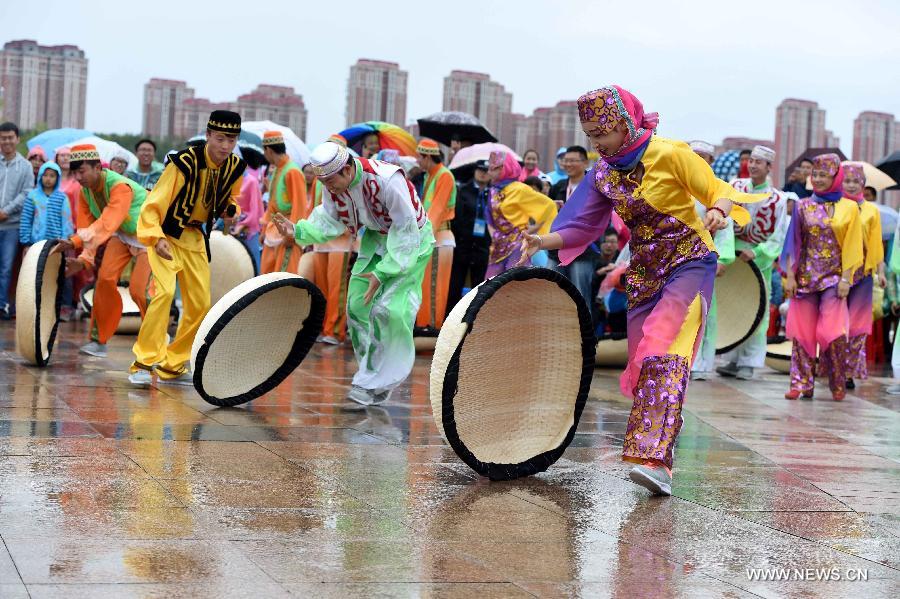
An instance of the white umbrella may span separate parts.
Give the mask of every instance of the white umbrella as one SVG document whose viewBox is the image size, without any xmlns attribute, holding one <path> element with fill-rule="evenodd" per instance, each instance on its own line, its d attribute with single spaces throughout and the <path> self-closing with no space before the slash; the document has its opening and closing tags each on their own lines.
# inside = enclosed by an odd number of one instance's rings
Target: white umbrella
<svg viewBox="0 0 900 599">
<path fill-rule="evenodd" d="M 510 153 L 514 156 L 517 161 L 522 160 L 514 151 L 504 144 L 489 142 L 471 145 L 456 152 L 449 166 L 451 170 L 482 160 L 487 160 L 492 152 L 496 151 Z"/>
<path fill-rule="evenodd" d="M 97 149 L 101 157 L 101 161 L 108 163 L 115 157 L 126 157 L 128 161 L 128 169 L 132 170 L 136 168 L 138 163 L 135 155 L 117 143 L 95 136 L 89 136 L 74 141 L 66 145 L 72 147 L 82 144 L 93 144 Z"/>
<path fill-rule="evenodd" d="M 305 165 L 309 162 L 311 153 L 309 149 L 306 145 L 290 128 L 280 125 L 268 120 L 262 121 L 247 121 L 242 123 L 242 129 L 255 134 L 262 138 L 266 131 L 275 130 L 279 131 L 284 135 L 286 149 L 289 157 L 301 167 Z"/>
</svg>

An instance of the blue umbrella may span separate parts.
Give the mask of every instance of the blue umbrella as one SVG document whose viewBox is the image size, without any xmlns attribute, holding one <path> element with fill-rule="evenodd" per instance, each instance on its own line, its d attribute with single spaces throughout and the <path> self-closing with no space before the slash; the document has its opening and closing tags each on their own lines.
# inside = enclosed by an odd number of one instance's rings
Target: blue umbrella
<svg viewBox="0 0 900 599">
<path fill-rule="evenodd" d="M 717 177 L 726 181 L 730 181 L 738 176 L 740 168 L 740 150 L 731 150 L 720 154 L 713 162 L 711 166 L 714 172 Z"/>
<path fill-rule="evenodd" d="M 75 141 L 94 135 L 93 132 L 84 129 L 66 128 L 48 130 L 32 138 L 27 141 L 27 146 L 30 151 L 36 146 L 40 146 L 44 151 L 49 161 L 53 160 L 57 149 L 70 144 Z"/>
</svg>

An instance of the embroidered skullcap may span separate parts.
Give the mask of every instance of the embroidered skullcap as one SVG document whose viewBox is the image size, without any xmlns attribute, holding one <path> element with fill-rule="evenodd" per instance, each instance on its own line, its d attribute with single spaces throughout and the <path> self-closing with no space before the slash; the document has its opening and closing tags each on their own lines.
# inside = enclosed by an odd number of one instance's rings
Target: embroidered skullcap
<svg viewBox="0 0 900 599">
<path fill-rule="evenodd" d="M 417 152 L 422 155 L 439 156 L 440 154 L 440 148 L 437 142 L 428 138 L 422 138 L 419 142 L 417 148 Z"/>
<path fill-rule="evenodd" d="M 641 102 L 632 94 L 619 86 L 611 85 L 584 94 L 578 99 L 577 104 L 580 119 L 582 123 L 597 123 L 600 134 L 606 134 L 613 130 L 619 122 L 625 122 L 629 131 L 629 141 L 642 136 L 648 130 L 655 130 L 659 122 L 659 113 L 645 113 Z"/>
<path fill-rule="evenodd" d="M 754 158 L 764 160 L 769 163 L 774 162 L 776 154 L 774 150 L 766 146 L 760 145 L 756 145 L 751 152 L 751 158 Z"/>
<path fill-rule="evenodd" d="M 215 110 L 210 115 L 207 125 L 207 130 L 216 131 L 230 135 L 239 135 L 241 131 L 241 118 L 239 114 L 235 112 L 226 110 Z"/>
<path fill-rule="evenodd" d="M 689 147 L 696 153 L 701 154 L 705 154 L 711 156 L 715 156 L 715 147 L 711 144 L 707 142 L 699 140 L 694 141 L 690 142 Z"/>
<path fill-rule="evenodd" d="M 866 176 L 864 170 L 863 164 L 858 162 L 844 162 L 843 166 L 845 178 L 849 176 L 859 179 L 864 186 L 866 182 Z"/>
<path fill-rule="evenodd" d="M 264 147 L 274 145 L 280 144 L 284 144 L 284 138 L 283 134 L 279 131 L 266 131 L 263 136 L 262 142 Z"/>
<path fill-rule="evenodd" d="M 502 151 L 492 151 L 489 156 L 488 164 L 490 168 L 496 168 L 501 166 L 504 164 L 507 152 Z"/>
<path fill-rule="evenodd" d="M 71 150 L 71 162 L 88 161 L 101 161 L 100 155 L 95 145 L 91 144 L 78 144 L 80 145 L 73 146 Z"/>
<path fill-rule="evenodd" d="M 815 156 L 812 160 L 814 170 L 825 170 L 830 176 L 834 177 L 841 171 L 841 161 L 839 156 L 835 153 L 826 153 Z"/>
<path fill-rule="evenodd" d="M 349 153 L 347 148 L 333 142 L 325 142 L 317 147 L 312 153 L 310 157 L 310 163 L 315 174 L 320 177 L 328 177 L 335 174 L 347 164 L 349 159 Z"/>
</svg>

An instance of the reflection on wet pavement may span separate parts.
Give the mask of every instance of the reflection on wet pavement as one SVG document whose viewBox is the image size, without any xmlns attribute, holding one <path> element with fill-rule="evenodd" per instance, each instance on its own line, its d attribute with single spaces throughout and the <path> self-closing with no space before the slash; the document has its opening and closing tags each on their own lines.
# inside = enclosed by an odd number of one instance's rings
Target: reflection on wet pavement
<svg viewBox="0 0 900 599">
<path fill-rule="evenodd" d="M 202 401 L 192 388 L 130 389 L 125 374 L 132 337 L 114 338 L 108 359 L 78 358 L 83 326 L 65 323 L 49 369 L 26 368 L 14 352 L 13 327 L 5 324 L 0 337 L 0 597 L 370 597 L 751 597 L 755 596 L 896 597 L 900 588 L 900 405 L 882 392 L 887 379 L 864 381 L 843 403 L 784 401 L 785 377 L 770 373 L 753 382 L 716 380 L 694 383 L 689 391 L 683 431 L 676 454 L 674 498 L 652 498 L 629 481 L 619 454 L 630 404 L 617 394 L 617 372 L 598 370 L 577 436 L 560 461 L 544 474 L 518 481 L 491 483 L 473 474 L 439 438 L 428 399 L 428 357 L 419 357 L 411 380 L 383 407 L 354 409 L 343 399 L 355 366 L 349 348 L 317 346 L 296 373 L 269 395 L 240 408 L 216 408 Z M 789 580 L 753 580 L 747 569 L 797 569 Z M 821 568 L 843 580 L 814 581 Z M 860 570 L 868 581 L 845 579 Z"/>
</svg>

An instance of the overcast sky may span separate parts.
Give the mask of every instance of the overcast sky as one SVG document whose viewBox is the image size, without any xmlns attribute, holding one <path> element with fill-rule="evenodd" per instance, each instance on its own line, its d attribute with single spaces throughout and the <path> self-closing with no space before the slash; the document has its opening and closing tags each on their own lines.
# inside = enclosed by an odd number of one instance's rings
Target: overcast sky
<svg viewBox="0 0 900 599">
<path fill-rule="evenodd" d="M 200 98 L 229 101 L 263 83 L 290 85 L 302 94 L 309 112 L 308 143 L 313 146 L 343 126 L 348 68 L 360 57 L 396 61 L 409 73 L 408 120 L 441 110 L 443 77 L 454 69 L 487 72 L 514 94 L 513 110 L 529 114 L 537 107 L 548 106 L 608 83 L 618 83 L 641 98 L 646 108 L 661 113 L 661 135 L 718 142 L 727 135 L 773 138 L 776 105 L 786 97 L 811 99 L 827 110 L 827 126 L 840 136 L 843 150 L 850 154 L 853 120 L 862 109 L 900 113 L 900 2 L 867 0 L 801 2 L 793 0 L 599 1 L 432 1 L 234 2 L 181 1 L 173 14 L 167 2 L 95 1 L 90 4 L 44 0 L 40 2 L 3 2 L 0 10 L 1 41 L 30 37 L 42 44 L 74 43 L 84 50 L 89 60 L 86 128 L 104 132 L 137 132 L 141 125 L 143 84 L 152 77 L 186 80 Z"/>
</svg>

